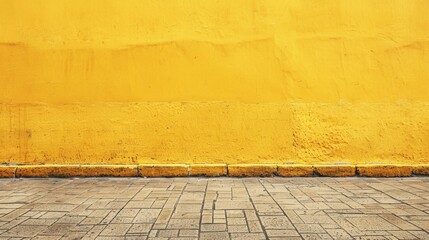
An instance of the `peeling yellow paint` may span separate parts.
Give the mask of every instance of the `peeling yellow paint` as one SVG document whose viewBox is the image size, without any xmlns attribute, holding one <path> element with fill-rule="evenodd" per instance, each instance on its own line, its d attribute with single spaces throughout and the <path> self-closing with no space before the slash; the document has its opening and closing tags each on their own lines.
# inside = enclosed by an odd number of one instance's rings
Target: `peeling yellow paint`
<svg viewBox="0 0 429 240">
<path fill-rule="evenodd" d="M 429 163 L 429 20 L 427 12 L 429 0 L 319 0 L 204 1 L 112 0 L 31 0 L 0 0 L 0 163 L 15 164 L 121 164 L 170 163 L 301 163 L 312 164 L 342 162 L 353 164 L 374 162 L 416 164 Z"/>
</svg>

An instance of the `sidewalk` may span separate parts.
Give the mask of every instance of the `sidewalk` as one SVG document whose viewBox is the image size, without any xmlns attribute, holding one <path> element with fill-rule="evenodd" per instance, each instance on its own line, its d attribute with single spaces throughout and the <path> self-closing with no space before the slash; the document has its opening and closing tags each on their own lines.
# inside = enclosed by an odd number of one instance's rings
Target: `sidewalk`
<svg viewBox="0 0 429 240">
<path fill-rule="evenodd" d="M 191 239 L 384 239 L 429 239 L 429 178 L 423 177 L 401 178 L 318 178 L 111 178 L 52 179 L 0 179 L 0 239 Z"/>
</svg>

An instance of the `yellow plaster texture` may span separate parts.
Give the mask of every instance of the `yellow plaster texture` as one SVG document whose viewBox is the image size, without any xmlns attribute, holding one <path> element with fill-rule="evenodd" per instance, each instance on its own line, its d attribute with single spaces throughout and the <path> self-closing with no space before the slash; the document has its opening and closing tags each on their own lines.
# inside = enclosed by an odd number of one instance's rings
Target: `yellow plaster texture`
<svg viewBox="0 0 429 240">
<path fill-rule="evenodd" d="M 168 1 L 150 0 L 31 0 L 0 0 L 0 164 L 7 164 L 242 164 L 265 163 L 279 164 L 290 162 L 313 165 L 347 161 L 353 165 L 375 162 L 413 164 L 429 164 L 429 1 L 425 0 L 293 0 L 229 1 L 172 0 Z"/>
</svg>

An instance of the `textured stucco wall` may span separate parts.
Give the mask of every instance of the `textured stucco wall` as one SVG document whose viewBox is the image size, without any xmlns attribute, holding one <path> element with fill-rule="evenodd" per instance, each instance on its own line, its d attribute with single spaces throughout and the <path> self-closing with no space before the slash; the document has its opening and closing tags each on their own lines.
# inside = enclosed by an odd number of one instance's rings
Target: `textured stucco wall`
<svg viewBox="0 0 429 240">
<path fill-rule="evenodd" d="M 421 163 L 429 161 L 429 0 L 292 0 L 288 1 L 266 0 L 254 1 L 142 0 L 73 0 L 0 0 L 0 163 L 104 163 L 273 163 L 294 162 L 317 163 L 340 162 L 362 163 L 369 162 L 392 162 Z"/>
</svg>

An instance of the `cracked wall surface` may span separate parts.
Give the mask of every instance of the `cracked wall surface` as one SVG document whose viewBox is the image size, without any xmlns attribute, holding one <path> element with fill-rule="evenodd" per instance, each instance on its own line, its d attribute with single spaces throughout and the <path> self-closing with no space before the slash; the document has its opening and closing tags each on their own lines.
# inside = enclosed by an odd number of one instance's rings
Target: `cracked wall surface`
<svg viewBox="0 0 429 240">
<path fill-rule="evenodd" d="M 344 0 L 238 1 L 154 0 L 98 1 L 32 0 L 0 0 L 0 124 L 0 162 L 9 164 L 82 163 L 124 164 L 129 163 L 324 163 L 340 162 L 361 163 L 425 163 L 429 161 L 429 2 L 425 0 L 368 0 L 354 1 Z"/>
</svg>

